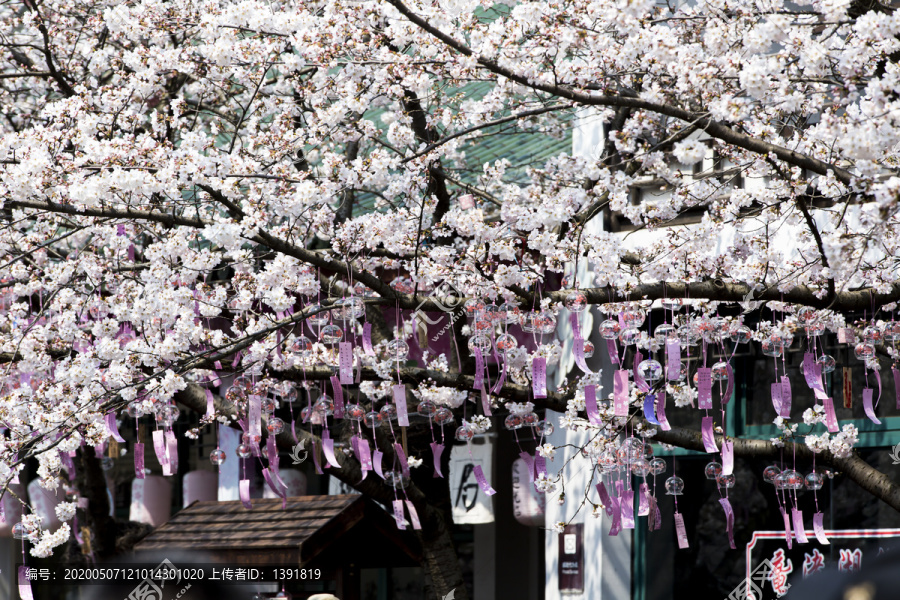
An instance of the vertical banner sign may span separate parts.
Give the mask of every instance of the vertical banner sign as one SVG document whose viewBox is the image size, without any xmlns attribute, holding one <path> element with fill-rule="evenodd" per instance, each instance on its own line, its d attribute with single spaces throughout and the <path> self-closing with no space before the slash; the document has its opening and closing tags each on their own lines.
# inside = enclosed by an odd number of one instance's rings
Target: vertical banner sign
<svg viewBox="0 0 900 600">
<path fill-rule="evenodd" d="M 491 496 L 484 492 L 478 482 L 475 470 L 475 466 L 480 466 L 484 477 L 488 482 L 492 482 L 492 445 L 488 443 L 480 444 L 471 443 L 466 445 L 454 445 L 451 450 L 449 472 L 453 522 L 459 524 L 481 524 L 494 522 L 493 503 Z"/>
<path fill-rule="evenodd" d="M 559 534 L 558 586 L 560 594 L 582 594 L 584 590 L 584 562 L 583 523 L 565 525 L 563 532 Z"/>
</svg>

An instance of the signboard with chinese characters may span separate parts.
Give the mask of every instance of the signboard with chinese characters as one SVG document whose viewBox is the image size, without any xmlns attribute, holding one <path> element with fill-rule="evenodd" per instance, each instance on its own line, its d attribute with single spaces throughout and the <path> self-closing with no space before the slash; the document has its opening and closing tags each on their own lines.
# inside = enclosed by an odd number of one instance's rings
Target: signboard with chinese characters
<svg viewBox="0 0 900 600">
<path fill-rule="evenodd" d="M 583 523 L 566 525 L 563 531 L 559 535 L 558 584 L 560 594 L 582 594 L 584 590 L 584 558 L 583 535 Z"/>
<path fill-rule="evenodd" d="M 822 530 L 829 544 L 820 543 L 812 530 L 807 532 L 808 543 L 799 543 L 793 534 L 790 548 L 786 545 L 785 531 L 755 531 L 746 548 L 746 580 L 728 597 L 737 600 L 744 600 L 750 593 L 755 600 L 766 600 L 780 598 L 788 592 L 790 581 L 798 577 L 804 578 L 828 567 L 836 567 L 843 571 L 858 571 L 867 557 L 873 558 L 886 550 L 900 548 L 900 529 L 848 529 L 844 530 Z"/>
<path fill-rule="evenodd" d="M 458 524 L 482 524 L 494 522 L 493 504 L 491 498 L 479 485 L 474 467 L 480 466 L 485 478 L 488 482 L 492 482 L 492 445 L 485 436 L 485 443 L 472 443 L 464 445 L 454 445 L 451 452 L 449 474 L 453 521 Z"/>
</svg>

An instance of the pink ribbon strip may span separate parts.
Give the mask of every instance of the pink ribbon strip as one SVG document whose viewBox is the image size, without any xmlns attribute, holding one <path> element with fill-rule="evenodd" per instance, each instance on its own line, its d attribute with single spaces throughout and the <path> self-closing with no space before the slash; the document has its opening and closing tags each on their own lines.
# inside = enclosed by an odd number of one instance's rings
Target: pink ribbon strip
<svg viewBox="0 0 900 600">
<path fill-rule="evenodd" d="M 622 518 L 622 523 L 623 529 L 634 529 L 634 492 L 631 490 L 624 490 L 620 496 L 620 502 Z"/>
<path fill-rule="evenodd" d="M 697 371 L 698 397 L 698 409 L 712 409 L 712 393 L 711 368 L 700 367 Z"/>
<path fill-rule="evenodd" d="M 613 511 L 612 502 L 604 483 L 602 481 L 596 485 L 596 489 L 598 493 L 600 499 L 608 516 L 612 517 Z"/>
<path fill-rule="evenodd" d="M 334 440 L 329 437 L 327 438 L 323 437 L 322 443 L 325 456 L 328 464 L 335 468 L 340 468 L 340 464 L 336 459 L 334 451 Z"/>
<path fill-rule="evenodd" d="M 144 455 L 144 444 L 136 441 L 133 449 L 134 457 L 135 479 L 145 479 L 144 464 L 145 460 Z"/>
<path fill-rule="evenodd" d="M 332 375 L 330 379 L 332 386 L 334 406 L 334 417 L 337 419 L 344 419 L 344 404 L 343 392 L 340 381 L 337 376 Z"/>
<path fill-rule="evenodd" d="M 405 477 L 411 477 L 410 469 L 406 455 L 403 449 L 401 444 L 395 442 L 394 447 L 395 453 L 398 459 L 402 472 Z"/>
<path fill-rule="evenodd" d="M 730 401 L 733 393 L 734 383 L 734 375 L 733 368 L 730 363 L 726 363 L 727 381 L 726 388 L 721 400 L 723 406 L 727 405 Z"/>
<path fill-rule="evenodd" d="M 617 536 L 622 528 L 622 509 L 619 498 L 615 496 L 610 498 L 610 502 L 612 509 L 612 523 L 608 536 Z"/>
<path fill-rule="evenodd" d="M 892 368 L 892 372 L 895 388 L 896 405 L 896 409 L 900 410 L 900 372 L 897 368 Z"/>
<path fill-rule="evenodd" d="M 661 526 L 662 515 L 655 496 L 650 495 L 649 500 L 650 505 L 649 512 L 648 527 L 650 531 L 660 530 Z"/>
<path fill-rule="evenodd" d="M 792 403 L 792 392 L 790 380 L 786 374 L 781 379 L 781 412 L 778 414 L 784 418 L 790 418 L 790 414 Z"/>
<path fill-rule="evenodd" d="M 687 549 L 689 546 L 686 530 L 682 514 L 677 511 L 674 515 L 677 541 L 680 549 Z"/>
<path fill-rule="evenodd" d="M 676 339 L 667 339 L 666 345 L 667 365 L 667 376 L 668 380 L 673 381 L 678 380 L 680 375 L 681 365 L 680 342 Z"/>
<path fill-rule="evenodd" d="M 633 374 L 636 385 L 639 390 L 644 393 L 649 392 L 650 388 L 645 379 L 641 376 L 638 368 L 643 359 L 643 357 L 640 351 L 636 351 L 633 363 Z"/>
<path fill-rule="evenodd" d="M 321 466 L 318 451 L 318 443 L 314 441 L 313 446 L 313 453 L 312 451 L 314 466 L 315 464 L 315 469 L 317 474 L 325 474 Z"/>
<path fill-rule="evenodd" d="M 725 475 L 729 475 L 733 474 L 734 461 L 733 446 L 733 441 L 723 441 L 722 450 L 721 448 L 723 473 Z"/>
<path fill-rule="evenodd" d="M 473 389 L 478 390 L 483 389 L 484 375 L 484 358 L 480 349 L 476 347 L 473 350 L 475 357 L 475 364 L 476 368 L 473 383 Z"/>
<path fill-rule="evenodd" d="M 814 514 L 813 522 L 814 534 L 820 544 L 827 545 L 831 543 L 826 536 L 824 530 L 823 522 L 824 516 L 820 511 Z"/>
<path fill-rule="evenodd" d="M 439 477 L 443 478 L 443 475 L 441 471 L 441 459 L 445 446 L 436 442 L 432 442 L 430 446 L 432 450 L 433 456 L 434 477 Z"/>
<path fill-rule="evenodd" d="M 534 460 L 534 464 L 535 476 L 538 477 L 542 475 L 547 476 L 546 458 L 535 453 Z"/>
<path fill-rule="evenodd" d="M 214 402 L 214 397 L 210 389 L 206 389 L 205 392 L 207 403 L 206 415 L 204 416 L 208 419 L 211 419 L 214 415 L 215 411 Z"/>
<path fill-rule="evenodd" d="M 719 450 L 716 444 L 713 427 L 713 417 L 703 417 L 701 426 L 702 436 L 702 440 L 705 448 L 708 453 L 717 453 Z"/>
<path fill-rule="evenodd" d="M 773 408 L 775 409 L 776 415 L 781 416 L 782 412 L 782 397 L 783 389 L 781 381 L 776 383 L 772 383 L 770 388 L 771 390 L 771 397 Z"/>
<path fill-rule="evenodd" d="M 235 355 L 232 365 L 232 369 L 236 369 L 241 360 L 242 354 L 239 350 Z"/>
<path fill-rule="evenodd" d="M 18 568 L 18 589 L 21 600 L 34 600 L 30 580 L 28 576 L 29 567 L 21 564 Z"/>
<path fill-rule="evenodd" d="M 823 401 L 823 404 L 825 408 L 826 421 L 826 427 L 830 433 L 837 433 L 840 429 L 836 416 L 833 402 L 831 398 L 826 397 Z"/>
<path fill-rule="evenodd" d="M 650 513 L 649 488 L 648 484 L 642 483 L 639 488 L 639 501 L 638 516 L 648 516 Z"/>
<path fill-rule="evenodd" d="M 487 481 L 482 469 L 481 465 L 475 465 L 473 471 L 475 475 L 477 481 L 482 490 L 489 496 L 496 494 L 496 490 L 493 489 Z"/>
<path fill-rule="evenodd" d="M 874 413 L 873 402 L 873 390 L 870 388 L 863 388 L 863 401 L 864 411 L 866 415 L 871 421 L 877 425 L 881 425 L 881 422 Z"/>
<path fill-rule="evenodd" d="M 788 513 L 786 512 L 784 508 L 780 508 L 781 513 L 783 518 L 785 533 L 785 541 L 788 549 L 792 549 L 792 532 L 790 520 Z"/>
<path fill-rule="evenodd" d="M 417 512 L 413 504 L 410 500 L 406 500 L 405 503 L 410 516 L 410 519 L 414 530 L 421 530 L 422 528 Z"/>
<path fill-rule="evenodd" d="M 614 339 L 607 339 L 606 341 L 608 353 L 612 364 L 619 364 L 619 360 L 618 356 L 616 343 Z"/>
<path fill-rule="evenodd" d="M 366 322 L 363 326 L 363 336 L 362 334 L 363 346 L 364 352 L 368 355 L 374 355 L 374 351 L 372 343 L 371 334 L 372 327 L 370 323 Z"/>
<path fill-rule="evenodd" d="M 353 383 L 353 355 L 352 344 L 349 342 L 339 342 L 339 369 L 340 383 L 348 385 Z"/>
<path fill-rule="evenodd" d="M 368 440 L 364 438 L 359 438 L 357 444 L 358 457 L 360 461 L 362 472 L 363 470 L 363 479 L 365 479 L 369 471 L 373 470 L 371 451 L 369 445 Z"/>
<path fill-rule="evenodd" d="M 569 321 L 575 338 L 582 338 L 582 335 L 580 326 L 580 322 L 578 317 L 578 313 L 571 312 L 569 315 Z"/>
<path fill-rule="evenodd" d="M 600 417 L 596 396 L 596 386 L 592 385 L 588 385 L 584 387 L 586 413 L 591 423 L 595 425 L 602 425 L 602 421 Z"/>
<path fill-rule="evenodd" d="M 827 396 L 822 383 L 821 370 L 821 365 L 816 363 L 814 354 L 810 353 L 805 353 L 802 365 L 804 376 L 808 385 L 814 392 L 817 399 L 824 401 Z"/>
<path fill-rule="evenodd" d="M 170 475 L 175 475 L 178 471 L 178 462 L 177 439 L 173 431 L 170 429 L 165 432 L 166 444 L 166 450 L 168 459 Z"/>
<path fill-rule="evenodd" d="M 804 528 L 802 511 L 797 508 L 793 508 L 792 511 L 793 531 L 798 543 L 802 544 L 809 543 Z"/>
<path fill-rule="evenodd" d="M 614 411 L 615 416 L 628 416 L 628 372 L 624 370 L 617 370 L 614 374 Z"/>
<path fill-rule="evenodd" d="M 482 386 L 481 390 L 481 398 L 484 415 L 489 417 L 493 415 L 492 414 L 489 395 Z"/>
<path fill-rule="evenodd" d="M 499 377 L 495 384 L 491 390 L 491 392 L 495 394 L 499 393 L 502 388 L 506 378 L 507 372 L 507 361 L 504 357 L 502 360 L 502 370 Z M 497 357 L 498 363 L 501 359 Z"/>
<path fill-rule="evenodd" d="M 528 453 L 523 451 L 518 455 L 525 463 L 528 470 L 529 481 L 533 483 L 535 479 L 534 464 L 534 457 Z"/>
<path fill-rule="evenodd" d="M 532 385 L 534 398 L 547 398 L 546 379 L 546 358 L 539 356 L 533 359 L 532 368 Z"/>
<path fill-rule="evenodd" d="M 385 475 L 383 473 L 382 461 L 383 453 L 377 449 L 373 451 L 373 461 L 374 469 L 377 475 L 383 479 L 385 479 Z"/>
<path fill-rule="evenodd" d="M 662 391 L 657 397 L 656 412 L 657 419 L 660 423 L 660 426 L 663 431 L 667 431 L 671 430 L 671 427 L 667 420 L 665 412 L 666 396 Z"/>
<path fill-rule="evenodd" d="M 261 396 L 254 394 L 249 396 L 248 419 L 248 433 L 252 436 L 261 437 Z"/>
<path fill-rule="evenodd" d="M 117 426 L 114 412 L 110 411 L 105 416 L 105 422 L 109 433 L 116 441 L 120 443 L 124 443 L 125 439 L 121 436 L 118 430 Z"/>
<path fill-rule="evenodd" d="M 404 504 L 402 500 L 397 499 L 392 502 L 394 514 L 395 521 L 399 530 L 406 530 L 406 525 L 404 515 Z"/>
<path fill-rule="evenodd" d="M 250 489 L 249 487 L 250 483 L 248 479 L 241 479 L 239 483 L 239 493 L 240 499 L 244 508 L 248 509 L 252 509 L 252 504 L 250 496 Z"/>
<path fill-rule="evenodd" d="M 731 504 L 727 498 L 721 498 L 719 501 L 723 508 L 726 516 L 726 530 L 731 550 L 736 548 L 734 541 L 734 513 Z"/>
<path fill-rule="evenodd" d="M 279 487 L 279 485 L 274 481 L 268 467 L 262 469 L 263 476 L 266 483 L 269 487 L 278 497 L 282 498 L 282 503 L 283 509 L 286 509 L 286 491 Z"/>
<path fill-rule="evenodd" d="M 580 337 L 576 336 L 573 340 L 573 351 L 576 365 L 578 366 L 580 370 L 586 374 L 593 374 L 586 364 L 584 353 L 584 340 Z"/>
<path fill-rule="evenodd" d="M 399 425 L 404 427 L 409 426 L 409 420 L 407 408 L 405 388 L 405 384 L 392 385 L 393 399 L 396 407 Z"/>
</svg>

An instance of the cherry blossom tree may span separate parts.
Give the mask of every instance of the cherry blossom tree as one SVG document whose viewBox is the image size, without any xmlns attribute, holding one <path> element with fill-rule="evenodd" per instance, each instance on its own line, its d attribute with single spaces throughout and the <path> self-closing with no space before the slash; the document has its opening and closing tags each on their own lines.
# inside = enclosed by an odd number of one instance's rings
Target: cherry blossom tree
<svg viewBox="0 0 900 600">
<path fill-rule="evenodd" d="M 451 409 L 462 440 L 533 408 L 564 412 L 563 427 L 594 429 L 598 454 L 620 433 L 626 420 L 601 398 L 599 419 L 586 419 L 584 389 L 598 382 L 588 373 L 535 399 L 532 372 L 535 356 L 552 364 L 570 355 L 550 334 L 566 314 L 594 305 L 636 332 L 632 339 L 609 338 L 631 364 L 637 351 L 664 353 L 667 339 L 721 345 L 725 339 L 770 343 L 796 334 L 810 344 L 824 330 L 860 333 L 861 357 L 871 369 L 892 358 L 900 333 L 890 314 L 900 296 L 897 148 L 900 127 L 898 14 L 879 2 L 706 0 L 686 3 L 641 0 L 530 2 L 317 1 L 298 3 L 217 0 L 131 3 L 23 0 L 2 5 L 0 161 L 3 389 L 0 398 L 0 482 L 7 486 L 28 459 L 36 458 L 42 483 L 53 490 L 68 453 L 105 443 L 117 411 L 166 427 L 178 406 L 202 413 L 201 428 L 252 417 L 253 396 L 284 407 L 302 385 L 331 379 L 339 362 L 337 341 L 354 341 L 351 370 L 359 374 L 361 422 L 299 403 L 295 431 L 265 420 L 282 448 L 306 438 L 321 447 L 324 418 L 340 440 L 373 440 L 393 465 L 400 429 L 366 428 L 369 411 L 402 382 L 412 412 Z M 412 483 L 396 474 L 421 519 L 425 566 L 438 597 L 463 585 L 450 536 L 447 482 L 415 470 Z M 900 489 L 853 453 L 854 429 L 793 441 L 789 422 L 780 440 L 733 440 L 734 455 L 777 456 L 783 444 L 838 469 L 874 495 L 900 510 Z M 584 121 L 603 128 L 601 144 L 590 154 L 564 153 L 530 164 L 514 164 L 502 155 L 478 165 L 466 153 L 496 135 L 554 140 Z M 433 288 L 442 283 L 462 295 L 468 319 L 453 320 L 444 350 L 429 349 L 424 319 L 447 308 Z M 356 453 L 338 453 L 332 474 L 389 506 L 396 491 L 362 469 Z M 688 298 L 692 313 L 662 338 L 642 325 L 645 303 L 664 300 L 671 311 Z M 462 417 L 477 377 L 490 377 L 494 417 Z M 34 554 L 46 555 L 68 538 L 68 526 L 44 532 L 26 516 Z M 676 427 L 651 431 L 656 441 L 703 450 L 701 432 Z M 688 378 L 652 386 L 690 405 L 696 392 Z M 430 426 L 410 427 L 407 450 L 429 458 Z M 81 452 L 86 488 L 98 482 L 91 452 Z M 603 217 L 616 216 L 634 235 L 602 230 Z M 740 329 L 739 313 L 761 316 L 754 331 Z M 87 519 L 95 529 L 108 526 L 99 507 Z M 827 418 L 817 409 L 803 417 L 810 426 Z M 634 387 L 634 401 L 641 404 L 650 390 Z"/>
</svg>

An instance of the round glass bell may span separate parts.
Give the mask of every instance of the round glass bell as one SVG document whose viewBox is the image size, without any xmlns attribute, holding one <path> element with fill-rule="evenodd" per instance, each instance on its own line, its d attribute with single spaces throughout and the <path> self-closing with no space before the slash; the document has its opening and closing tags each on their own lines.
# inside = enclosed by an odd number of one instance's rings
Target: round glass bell
<svg viewBox="0 0 900 600">
<path fill-rule="evenodd" d="M 663 458 L 656 457 L 649 461 L 651 473 L 654 475 L 659 475 L 665 472 L 667 468 L 666 462 Z"/>
<path fill-rule="evenodd" d="M 455 440 L 462 442 L 467 442 L 474 438 L 474 432 L 467 427 L 461 426 L 456 429 L 455 435 Z"/>
<path fill-rule="evenodd" d="M 770 465 L 765 468 L 763 472 L 764 481 L 774 484 L 775 477 L 781 473 L 781 469 L 774 465 Z"/>
<path fill-rule="evenodd" d="M 252 454 L 252 448 L 247 444 L 239 444 L 236 449 L 236 453 L 238 457 L 244 459 L 249 458 Z"/>
<path fill-rule="evenodd" d="M 364 418 L 366 411 L 361 405 L 353 403 L 346 406 L 345 411 L 345 417 L 351 420 L 356 421 L 360 421 Z"/>
<path fill-rule="evenodd" d="M 816 363 L 821 364 L 821 370 L 823 374 L 828 373 L 835 371 L 836 367 L 836 361 L 833 356 L 827 355 L 822 355 L 816 359 Z"/>
<path fill-rule="evenodd" d="M 523 420 L 522 416 L 515 414 L 510 414 L 505 418 L 504 422 L 504 426 L 509 430 L 513 430 L 521 428 L 523 425 Z"/>
<path fill-rule="evenodd" d="M 730 331 L 730 337 L 733 343 L 748 343 L 752 338 L 752 330 L 747 326 L 743 324 L 736 324 Z"/>
<path fill-rule="evenodd" d="M 567 310 L 573 313 L 579 313 L 584 311 L 587 306 L 587 299 L 585 294 L 580 291 L 574 291 L 565 296 L 564 304 Z"/>
<path fill-rule="evenodd" d="M 638 366 L 638 374 L 644 379 L 649 382 L 658 380 L 662 377 L 663 371 L 662 365 L 657 361 L 653 359 L 648 359 L 640 362 Z"/>
<path fill-rule="evenodd" d="M 515 337 L 510 334 L 506 333 L 496 337 L 495 345 L 498 352 L 503 353 L 513 350 L 519 345 Z"/>
<path fill-rule="evenodd" d="M 823 487 L 824 483 L 824 477 L 820 474 L 816 472 L 812 472 L 805 476 L 805 485 L 807 489 L 815 491 L 815 490 L 819 490 Z"/>
<path fill-rule="evenodd" d="M 723 468 L 721 464 L 713 461 L 707 464 L 704 470 L 706 479 L 711 480 L 715 480 L 722 474 Z"/>
<path fill-rule="evenodd" d="M 271 416 L 273 417 L 269 417 L 266 427 L 267 430 L 270 435 L 277 435 L 283 432 L 284 428 L 284 421 L 277 417 Z"/>
<path fill-rule="evenodd" d="M 319 340 L 323 343 L 332 345 L 340 342 L 343 337 L 343 331 L 338 325 L 325 325 L 319 332 Z"/>
<path fill-rule="evenodd" d="M 680 477 L 676 476 L 672 476 L 666 480 L 665 485 L 666 495 L 682 495 L 684 488 L 684 482 Z"/>
<path fill-rule="evenodd" d="M 540 436 L 545 437 L 550 436 L 554 430 L 554 426 L 550 421 L 546 420 L 547 419 L 538 421 L 534 426 L 535 428 L 535 433 Z"/>
<path fill-rule="evenodd" d="M 725 475 L 724 473 L 716 477 L 716 480 L 718 487 L 728 489 L 733 488 L 736 482 L 736 478 L 734 474 Z"/>
<path fill-rule="evenodd" d="M 423 400 L 418 403 L 417 408 L 417 412 L 420 416 L 427 417 L 432 417 L 435 413 L 437 409 L 437 405 L 433 402 L 429 400 Z"/>
<path fill-rule="evenodd" d="M 611 319 L 606 319 L 601 324 L 599 328 L 599 332 L 602 338 L 607 339 L 614 339 L 618 338 L 621 328 L 617 320 Z"/>
<path fill-rule="evenodd" d="M 210 461 L 213 465 L 217 466 L 222 464 L 226 461 L 227 455 L 222 449 L 216 448 L 210 454 Z"/>
<path fill-rule="evenodd" d="M 435 412 L 433 416 L 434 422 L 440 425 L 444 425 L 448 424 L 453 421 L 454 417 L 452 411 L 448 408 L 443 406 L 438 408 Z"/>
</svg>

